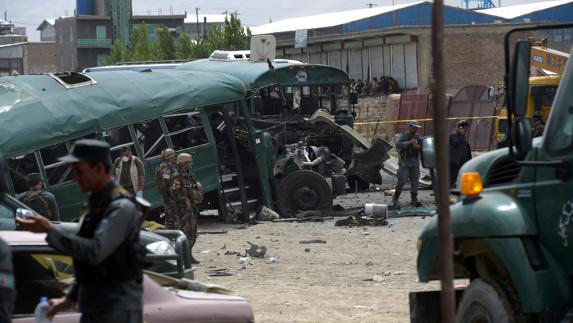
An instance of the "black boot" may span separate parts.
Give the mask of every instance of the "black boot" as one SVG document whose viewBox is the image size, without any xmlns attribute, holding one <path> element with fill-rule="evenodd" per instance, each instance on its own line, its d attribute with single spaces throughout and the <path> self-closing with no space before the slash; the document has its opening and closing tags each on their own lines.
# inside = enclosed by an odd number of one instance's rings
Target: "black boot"
<svg viewBox="0 0 573 323">
<path fill-rule="evenodd" d="M 423 205 L 418 201 L 417 196 L 419 194 L 411 192 L 410 194 L 411 196 L 411 201 L 410 205 L 413 207 L 420 207 Z"/>
<path fill-rule="evenodd" d="M 395 192 L 392 199 L 392 204 L 389 208 L 389 209 L 394 210 L 399 210 L 400 208 L 399 202 L 398 202 L 401 192 L 399 191 L 395 191 Z"/>
</svg>

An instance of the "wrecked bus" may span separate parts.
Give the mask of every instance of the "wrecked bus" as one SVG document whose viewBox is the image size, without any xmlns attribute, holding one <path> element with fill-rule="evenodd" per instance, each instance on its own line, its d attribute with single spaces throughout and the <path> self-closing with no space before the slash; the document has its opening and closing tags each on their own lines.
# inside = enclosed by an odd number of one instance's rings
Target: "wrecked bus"
<svg viewBox="0 0 573 323">
<path fill-rule="evenodd" d="M 154 171 L 161 161 L 160 153 L 164 148 L 173 147 L 178 153 L 189 152 L 195 156 L 194 173 L 202 183 L 206 198 L 203 207 L 218 209 L 226 215 L 226 198 L 220 186 L 226 180 L 220 176 L 220 170 L 231 167 L 233 162 L 221 158 L 219 143 L 220 131 L 213 124 L 219 125 L 218 116 L 247 116 L 233 119 L 232 134 L 238 138 L 234 146 L 235 160 L 240 159 L 251 164 L 258 191 L 257 199 L 264 205 L 272 207 L 269 183 L 272 167 L 272 146 L 264 133 L 255 130 L 246 111 L 244 100 L 245 88 L 238 79 L 225 74 L 172 70 L 155 70 L 151 71 L 119 71 L 88 74 L 68 73 L 6 77 L 0 78 L 0 112 L 3 122 L 0 132 L 0 149 L 5 155 L 9 167 L 8 186 L 12 194 L 26 190 L 26 174 L 40 172 L 49 191 L 55 194 L 64 222 L 78 216 L 83 199 L 77 184 L 71 180 L 69 168 L 57 159 L 67 154 L 73 142 L 82 138 L 96 138 L 110 143 L 112 161 L 119 156 L 121 148 L 128 146 L 143 161 L 146 171 L 144 197 L 150 201 L 154 209 L 161 209 L 160 197 L 154 188 Z"/>
<path fill-rule="evenodd" d="M 343 70 L 324 65 L 303 63 L 298 61 L 283 59 L 262 60 L 236 59 L 232 52 L 216 51 L 207 59 L 200 59 L 180 65 L 176 69 L 225 73 L 239 78 L 247 87 L 246 100 L 254 126 L 269 134 L 272 139 L 276 160 L 274 170 L 277 188 L 282 194 L 277 197 L 281 214 L 290 216 L 300 210 L 331 208 L 333 196 L 345 193 L 347 182 L 351 190 L 367 188 L 370 183 L 381 184 L 380 165 L 389 157 L 385 152 L 391 147 L 381 140 L 369 153 L 364 152 L 372 145 L 352 129 L 354 118 L 351 105 L 357 102 L 350 88 L 350 79 Z"/>
</svg>

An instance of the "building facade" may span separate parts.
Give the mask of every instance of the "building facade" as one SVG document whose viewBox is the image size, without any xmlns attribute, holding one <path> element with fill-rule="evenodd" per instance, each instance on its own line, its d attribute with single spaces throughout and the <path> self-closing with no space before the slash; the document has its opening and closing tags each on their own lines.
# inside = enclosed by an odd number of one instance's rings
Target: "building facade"
<svg viewBox="0 0 573 323">
<path fill-rule="evenodd" d="M 0 76 L 15 74 L 28 74 L 53 73 L 57 71 L 56 60 L 56 46 L 55 42 L 27 42 L 4 45 L 0 45 Z"/>
</svg>

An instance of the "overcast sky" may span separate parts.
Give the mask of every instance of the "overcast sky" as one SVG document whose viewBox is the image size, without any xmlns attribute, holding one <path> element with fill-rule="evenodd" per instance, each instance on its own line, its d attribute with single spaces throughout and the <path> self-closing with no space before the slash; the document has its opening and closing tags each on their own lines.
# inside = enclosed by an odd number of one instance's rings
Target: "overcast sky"
<svg viewBox="0 0 573 323">
<path fill-rule="evenodd" d="M 200 14 L 220 14 L 226 11 L 237 11 L 243 24 L 250 26 L 254 26 L 268 23 L 270 18 L 274 21 L 286 18 L 304 16 L 322 13 L 366 8 L 369 2 L 381 6 L 392 5 L 391 0 L 380 1 L 372 0 L 291 0 L 287 1 L 251 0 L 238 1 L 234 0 L 197 0 L 193 1 L 185 0 L 133 0 L 133 13 L 138 15 L 155 14 L 183 14 L 186 12 L 193 13 L 198 6 Z M 30 41 L 39 41 L 39 33 L 35 30 L 45 18 L 56 18 L 60 16 L 73 15 L 77 0 L 0 0 L 0 12 L 2 20 L 6 11 L 8 20 L 13 22 L 17 26 L 22 26 L 26 27 Z M 539 2 L 535 0 L 501 0 L 503 6 L 534 2 Z M 464 0 L 445 0 L 447 5 L 461 7 Z M 395 0 L 395 4 L 415 2 L 417 0 Z M 476 6 L 478 2 L 472 1 L 469 6 Z M 497 7 L 499 0 L 492 0 Z"/>
</svg>

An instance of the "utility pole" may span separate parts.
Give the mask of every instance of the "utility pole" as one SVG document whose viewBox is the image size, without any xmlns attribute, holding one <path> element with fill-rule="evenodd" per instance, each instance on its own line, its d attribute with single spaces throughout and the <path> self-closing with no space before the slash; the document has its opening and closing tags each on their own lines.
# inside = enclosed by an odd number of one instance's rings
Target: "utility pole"
<svg viewBox="0 0 573 323">
<path fill-rule="evenodd" d="M 438 217 L 439 274 L 441 282 L 440 302 L 441 310 L 441 321 L 449 323 L 454 322 L 455 314 L 455 298 L 453 284 L 453 249 L 450 214 L 449 209 L 449 180 L 448 129 L 446 118 L 445 87 L 445 69 L 443 56 L 444 30 L 444 21 L 443 17 L 444 5 L 444 0 L 434 0 L 432 12 L 431 43 L 432 41 L 432 65 L 433 69 L 432 78 L 432 103 L 435 143 L 435 150 L 437 171 L 436 194 Z"/>
<path fill-rule="evenodd" d="M 197 29 L 197 39 L 199 39 L 200 35 L 199 18 L 198 13 L 200 8 L 196 7 L 195 9 L 196 13 L 196 21 L 197 25 L 196 23 Z"/>
</svg>

